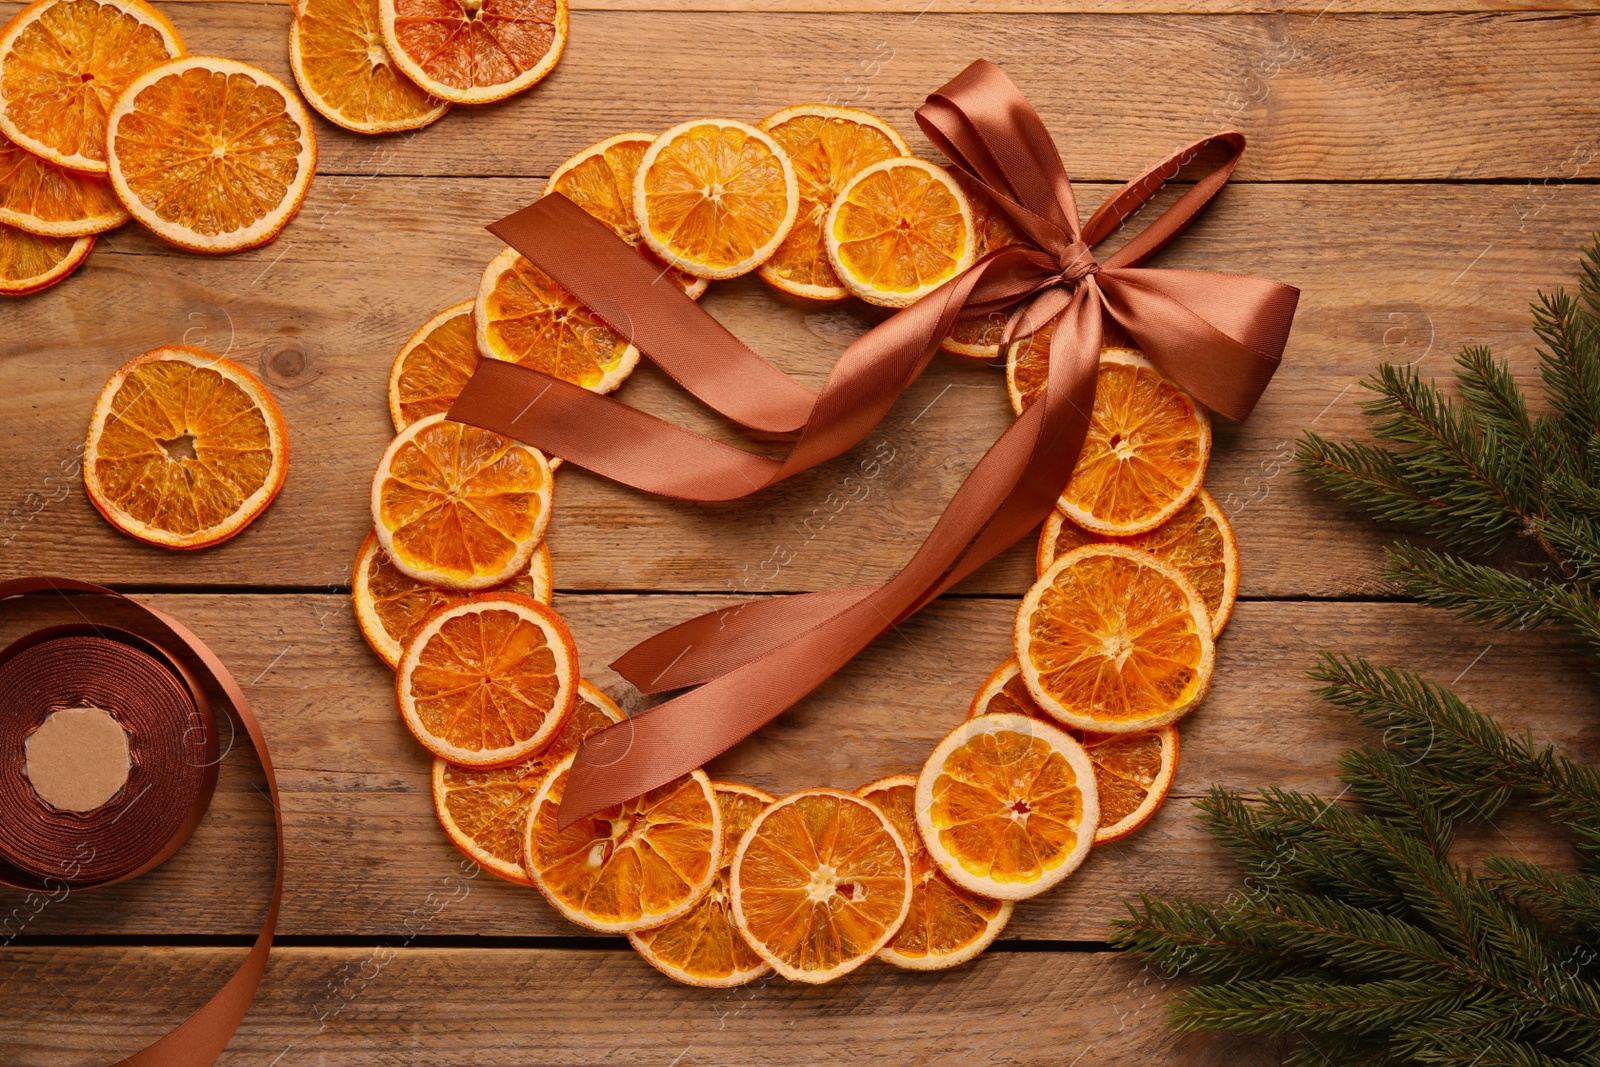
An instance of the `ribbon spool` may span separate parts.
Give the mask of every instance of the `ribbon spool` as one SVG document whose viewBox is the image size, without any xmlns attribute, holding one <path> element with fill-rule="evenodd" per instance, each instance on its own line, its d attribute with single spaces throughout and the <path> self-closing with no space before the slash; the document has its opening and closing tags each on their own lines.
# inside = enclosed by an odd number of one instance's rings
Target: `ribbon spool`
<svg viewBox="0 0 1600 1067">
<path fill-rule="evenodd" d="M 34 630 L 0 651 L 0 884 L 31 891 L 79 891 L 117 884 L 154 869 L 177 852 L 200 824 L 213 796 L 221 756 L 214 702 L 219 697 L 232 709 L 257 750 L 271 796 L 277 840 L 277 869 L 272 897 L 257 941 L 224 987 L 173 1031 L 113 1067 L 211 1067 L 248 1011 L 267 961 L 282 897 L 282 835 L 275 775 L 263 734 L 240 687 L 210 649 L 175 619 L 98 586 L 69 579 L 40 577 L 0 582 L 0 600 L 36 592 L 101 594 L 92 598 L 72 598 L 73 608 L 86 621 Z M 126 763 L 125 781 L 85 782 L 121 770 L 119 758 Z M 82 805 L 62 800 L 74 793 L 91 797 Z M 93 793 L 98 784 L 107 790 L 105 798 Z M 94 719 L 87 730 L 79 715 Z"/>
</svg>

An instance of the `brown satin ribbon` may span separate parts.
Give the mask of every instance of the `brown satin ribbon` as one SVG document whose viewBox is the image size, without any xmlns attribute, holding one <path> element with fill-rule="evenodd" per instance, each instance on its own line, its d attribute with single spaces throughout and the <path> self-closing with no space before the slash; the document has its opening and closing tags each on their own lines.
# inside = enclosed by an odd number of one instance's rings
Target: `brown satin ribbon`
<svg viewBox="0 0 1600 1067">
<path fill-rule="evenodd" d="M 209 807 L 219 762 L 213 692 L 231 706 L 255 747 L 267 779 L 277 835 L 277 865 L 273 893 L 260 934 L 235 973 L 218 992 L 173 1031 L 113 1067 L 208 1067 L 215 1063 L 249 1009 L 267 963 L 283 893 L 283 846 L 277 783 L 264 735 L 241 688 L 211 650 L 176 619 L 96 585 L 65 578 L 35 577 L 0 582 L 0 600 L 38 592 L 100 594 L 70 599 L 83 622 L 35 630 L 0 654 L 0 883 L 34 891 L 71 891 L 115 884 L 139 876 L 164 862 L 186 842 Z M 91 705 L 108 711 L 129 733 L 133 762 L 128 782 L 116 798 L 88 814 L 58 812 L 39 798 L 23 775 L 23 742 L 56 708 Z"/>
<path fill-rule="evenodd" d="M 808 391 L 748 349 L 599 223 L 557 193 L 489 227 L 566 287 L 698 399 L 758 435 L 799 432 L 792 451 L 781 461 L 754 456 L 537 371 L 484 359 L 448 417 L 512 436 L 626 485 L 692 501 L 742 497 L 838 455 L 862 440 L 925 367 L 957 318 L 1006 314 L 1005 342 L 1052 325 L 1047 389 L 980 459 L 910 562 L 886 584 L 743 603 L 694 618 L 636 645 L 612 665 L 644 693 L 699 687 L 587 738 L 577 756 L 561 811 L 562 825 L 642 793 L 708 761 L 798 701 L 893 624 L 913 613 L 1034 528 L 1048 515 L 1074 468 L 1092 408 L 1104 318 L 1115 321 L 1161 370 L 1211 409 L 1238 420 L 1247 416 L 1278 366 L 1299 294 L 1292 286 L 1248 277 L 1140 266 L 1181 232 L 1227 181 L 1244 148 L 1244 136 L 1231 131 L 1197 141 L 1119 189 L 1080 229 L 1073 191 L 1049 133 L 1015 85 L 996 66 L 979 60 L 929 98 L 916 117 L 930 140 L 1004 209 L 1026 241 L 991 253 L 963 274 L 861 337 L 843 353 L 819 393 Z M 1203 153 L 1216 151 L 1224 159 L 1119 251 L 1100 264 L 1089 251 Z"/>
</svg>

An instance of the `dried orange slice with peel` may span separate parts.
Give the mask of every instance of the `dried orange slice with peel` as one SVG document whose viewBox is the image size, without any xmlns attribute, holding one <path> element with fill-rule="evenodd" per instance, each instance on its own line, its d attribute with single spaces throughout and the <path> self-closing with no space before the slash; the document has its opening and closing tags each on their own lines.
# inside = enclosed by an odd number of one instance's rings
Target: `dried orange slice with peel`
<svg viewBox="0 0 1600 1067">
<path fill-rule="evenodd" d="M 563 916 L 580 925 L 606 933 L 620 933 L 660 926 L 688 913 L 710 890 L 718 873 L 721 849 L 721 813 L 710 780 L 698 769 L 637 798 L 576 821 L 565 830 L 558 830 L 558 813 L 574 758 L 570 755 L 553 769 L 539 790 L 525 828 L 523 862 L 543 895 Z"/>
<path fill-rule="evenodd" d="M 887 159 L 860 170 L 839 193 L 824 222 L 824 240 L 831 267 L 846 288 L 868 302 L 889 307 L 906 307 L 968 268 L 974 261 L 975 237 L 973 218 L 967 199 L 948 172 L 924 160 L 908 157 Z"/>
<path fill-rule="evenodd" d="M 666 262 L 696 276 L 714 280 L 747 274 L 769 258 L 788 235 L 798 214 L 799 196 L 796 174 L 787 154 L 770 135 L 742 122 L 719 118 L 687 121 L 664 132 L 646 150 L 634 180 L 634 208 L 645 244 Z"/>
<path fill-rule="evenodd" d="M 59 166 L 32 154 L 0 134 L 0 224 L 12 226 L 37 235 L 51 237 L 81 237 L 105 232 L 126 222 L 129 217 L 106 180 Z"/>
<path fill-rule="evenodd" d="M 383 551 L 374 532 L 369 532 L 358 552 L 352 578 L 352 603 L 357 623 L 367 643 L 392 669 L 398 666 L 405 644 L 426 616 L 439 607 L 463 601 L 468 594 L 419 582 L 398 570 Z M 532 555 L 528 573 L 492 590 L 521 593 L 548 605 L 552 600 L 553 581 L 549 548 L 542 540 Z"/>
<path fill-rule="evenodd" d="M 432 96 L 399 71 L 384 42 L 377 0 L 297 0 L 290 28 L 290 57 L 292 73 L 307 102 L 333 124 L 360 133 L 375 134 L 417 129 L 434 122 L 450 109 L 450 102 Z"/>
<path fill-rule="evenodd" d="M 657 135 L 645 133 L 623 133 L 601 141 L 582 150 L 561 164 L 548 179 L 543 195 L 559 192 L 604 224 L 634 248 L 665 277 L 677 284 L 693 299 L 698 299 L 708 288 L 708 281 L 669 266 L 645 246 L 634 208 L 634 181 L 643 156 Z"/>
<path fill-rule="evenodd" d="M 1190 396 L 1159 372 L 1136 350 L 1110 347 L 1101 352 L 1094 405 L 1084 444 L 1071 478 L 1057 506 L 1082 527 L 1104 534 L 1126 536 L 1151 530 L 1173 517 L 1200 490 L 1212 445 L 1209 418 Z M 1008 391 L 1018 414 L 1042 391 L 1047 371 L 1050 327 L 1010 346 L 1007 367 Z"/>
<path fill-rule="evenodd" d="M 767 117 L 758 125 L 786 151 L 796 173 L 800 202 L 794 226 L 772 255 L 756 269 L 763 280 L 785 293 L 815 300 L 842 300 L 850 295 L 829 264 L 822 228 L 833 202 L 850 179 L 863 168 L 886 159 L 911 155 L 901 135 L 878 117 L 862 110 L 819 104 L 789 107 Z"/>
<path fill-rule="evenodd" d="M 1213 637 L 1219 636 L 1229 619 L 1236 600 L 1239 576 L 1239 550 L 1232 527 L 1219 505 L 1203 487 L 1173 517 L 1151 531 L 1116 540 L 1084 529 L 1057 510 L 1045 521 L 1036 553 L 1037 573 L 1042 574 L 1060 555 L 1086 544 L 1113 541 L 1146 551 L 1176 567 L 1198 591 L 1210 617 Z"/>
<path fill-rule="evenodd" d="M 474 590 L 502 584 L 524 571 L 549 522 L 552 500 L 552 475 L 541 452 L 507 437 L 433 415 L 418 420 L 394 438 L 379 464 L 373 482 L 371 502 L 375 533 L 389 559 L 401 572 L 420 581 L 452 588 Z"/>
<path fill-rule="evenodd" d="M 755 818 L 776 799 L 760 789 L 740 784 L 712 782 L 722 819 L 722 852 L 716 878 L 707 894 L 685 914 L 660 926 L 628 933 L 630 943 L 647 962 L 678 982 L 702 987 L 725 988 L 743 985 L 771 971 L 771 966 L 750 946 L 738 929 L 732 915 L 730 893 L 730 870 L 737 845 Z"/>
<path fill-rule="evenodd" d="M 638 366 L 639 350 L 616 334 L 570 292 L 511 247 L 503 250 L 484 271 L 474 311 L 477 347 L 480 354 L 536 369 L 599 393 L 612 392 Z"/>
<path fill-rule="evenodd" d="M 62 238 L 40 236 L 0 222 L 0 295 L 19 296 L 37 292 L 53 285 L 69 276 L 87 257 L 96 242 L 96 237 Z"/>
<path fill-rule="evenodd" d="M 851 972 L 881 951 L 902 927 L 911 904 L 911 866 L 906 846 L 892 822 L 875 806 L 857 795 L 817 787 L 786 796 L 762 812 L 741 840 L 732 869 L 734 919 L 750 945 L 786 979 L 822 984 Z"/>
<path fill-rule="evenodd" d="M 544 78 L 560 59 L 568 37 L 568 0 L 380 0 L 381 26 L 385 45 L 405 75 L 435 97 L 463 104 L 489 103 L 520 93 Z"/>
<path fill-rule="evenodd" d="M 135 358 L 114 373 L 103 389 L 91 415 L 82 467 L 85 487 L 92 503 L 115 527 L 144 542 L 177 549 L 195 549 L 215 544 L 236 535 L 268 506 L 284 484 L 288 465 L 288 436 L 281 412 L 261 381 L 228 359 L 189 346 L 167 345 Z"/>
<path fill-rule="evenodd" d="M 388 392 L 390 415 L 397 434 L 422 417 L 446 412 L 469 380 L 478 362 L 472 313 L 476 301 L 468 300 L 445 309 L 432 317 L 412 335 L 397 355 L 391 369 Z"/>
<path fill-rule="evenodd" d="M 135 79 L 115 101 L 107 120 L 107 155 L 113 190 L 132 215 L 163 240 L 190 251 L 227 254 L 271 242 L 300 208 L 316 168 L 316 144 L 309 115 L 297 95 L 266 71 L 228 59 L 192 55 L 156 66 Z"/>
<path fill-rule="evenodd" d="M 1121 734 L 1106 734 L 1068 730 L 1083 744 L 1094 769 L 1100 807 L 1100 824 L 1093 839 L 1096 845 L 1119 839 L 1141 827 L 1162 804 L 1174 778 L 1178 757 L 1178 731 L 1174 725 L 1166 725 L 1153 730 Z M 969 718 L 987 714 L 1021 714 L 1044 720 L 1050 719 L 1033 699 L 1021 677 L 1018 662 L 1013 656 L 995 670 L 980 689 L 969 711 Z"/>
<path fill-rule="evenodd" d="M 966 195 L 973 214 L 975 237 L 974 261 L 999 248 L 1021 242 L 1023 238 L 1005 213 L 986 192 L 963 172 L 950 168 L 951 176 Z M 985 317 L 959 320 L 940 346 L 951 353 L 974 358 L 993 359 L 1000 357 L 1000 338 L 1007 320 L 1007 315 L 995 313 Z"/>
<path fill-rule="evenodd" d="M 911 863 L 912 895 L 907 917 L 896 936 L 877 954 L 881 960 L 906 969 L 931 970 L 954 967 L 975 957 L 992 943 L 1008 923 L 1014 903 L 977 895 L 952 882 L 932 860 L 917 828 L 914 796 L 916 779 L 913 775 L 896 775 L 873 782 L 857 790 L 857 794 L 875 805 L 892 822 L 909 852 Z"/>
<path fill-rule="evenodd" d="M 558 735 L 572 711 L 578 688 L 577 654 L 570 633 L 560 615 L 530 597 L 499 591 L 477 595 L 439 608 L 422 621 L 406 645 L 396 675 L 397 705 L 411 733 L 433 754 L 459 765 L 484 768 L 510 766 L 538 753 Z"/>
<path fill-rule="evenodd" d="M 1210 687 L 1215 658 L 1211 626 L 1199 594 L 1175 567 L 1143 551 L 1115 543 L 1080 547 L 1057 560 L 1026 594 L 1016 617 L 1015 646 L 1024 684 L 1039 706 L 1053 718 L 1081 730 L 1123 734 L 1169 724 L 1195 708 Z"/>
<path fill-rule="evenodd" d="M 542 752 L 526 761 L 500 769 L 480 769 L 460 766 L 436 757 L 432 774 L 432 794 L 436 813 L 445 832 L 463 853 L 499 877 L 524 885 L 534 885 L 522 862 L 527 819 L 540 786 L 553 768 L 575 751 L 586 735 L 623 720 L 626 716 L 608 696 L 587 682 L 580 682 L 576 705 L 560 732 Z"/>
<path fill-rule="evenodd" d="M 957 885 L 984 896 L 1009 900 L 1031 898 L 1059 883 L 1081 864 L 1091 847 L 1100 815 L 1093 768 L 1081 744 L 1059 728 L 1042 721 L 1016 714 L 989 714 L 970 719 L 948 734 L 931 754 L 917 778 L 914 802 L 919 831 L 933 861 Z"/>
<path fill-rule="evenodd" d="M 50 162 L 73 170 L 106 174 L 107 116 L 120 93 L 148 68 L 186 54 L 179 34 L 167 18 L 144 0 L 38 0 L 19 12 L 0 32 L 0 132 L 26 150 Z"/>
</svg>

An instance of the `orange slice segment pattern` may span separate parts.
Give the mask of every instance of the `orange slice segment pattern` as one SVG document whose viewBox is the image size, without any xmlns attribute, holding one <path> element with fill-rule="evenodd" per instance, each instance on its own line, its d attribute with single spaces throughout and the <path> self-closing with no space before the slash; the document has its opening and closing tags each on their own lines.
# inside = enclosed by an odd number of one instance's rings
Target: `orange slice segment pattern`
<svg viewBox="0 0 1600 1067">
<path fill-rule="evenodd" d="M 460 766 L 435 758 L 431 785 L 435 810 L 446 833 L 463 853 L 502 878 L 529 886 L 534 884 L 521 862 L 528 815 L 540 786 L 554 767 L 577 750 L 583 738 L 626 717 L 607 695 L 585 682 L 580 682 L 577 703 L 558 735 L 540 754 L 522 763 L 499 769 L 480 769 Z"/>
<path fill-rule="evenodd" d="M 962 172 L 951 168 L 950 174 L 967 198 L 973 214 L 975 237 L 974 261 L 997 249 L 1021 242 L 1023 238 L 1006 214 L 980 186 Z M 1000 355 L 1000 340 L 1007 318 L 1004 314 L 994 313 L 985 317 L 960 319 L 940 347 L 952 353 L 975 358 L 994 359 Z"/>
<path fill-rule="evenodd" d="M 744 836 L 734 862 L 732 885 L 736 922 L 754 949 L 787 979 L 819 984 L 851 972 L 883 949 L 899 930 L 911 906 L 910 864 L 905 845 L 891 823 L 875 806 L 853 795 L 830 789 L 810 789 L 782 799 L 762 813 Z"/>
<path fill-rule="evenodd" d="M 737 844 L 758 815 L 775 800 L 768 793 L 748 786 L 717 782 L 713 784 L 722 819 L 722 854 L 716 877 L 708 893 L 684 915 L 661 926 L 629 933 L 629 940 L 642 957 L 674 980 L 702 987 L 726 988 L 744 984 L 772 970 L 745 940 L 732 917 L 730 873 Z"/>
<path fill-rule="evenodd" d="M 466 104 L 479 104 L 500 100 L 527 89 L 545 76 L 560 58 L 568 35 L 568 0 L 380 0 L 384 43 L 407 77 L 438 98 Z"/>
<path fill-rule="evenodd" d="M 13 226 L 37 235 L 51 237 L 80 237 L 104 232 L 122 224 L 130 217 L 105 180 L 49 163 L 0 135 L 0 224 Z"/>
<path fill-rule="evenodd" d="M 825 221 L 824 234 L 831 267 L 847 289 L 869 302 L 895 308 L 909 305 L 969 267 L 974 260 L 975 238 L 971 211 L 963 193 L 946 171 L 918 158 L 889 159 L 861 170 L 841 191 Z"/>
<path fill-rule="evenodd" d="M 1081 547 L 1058 560 L 1031 588 L 1018 611 L 1015 634 L 1017 656 L 1028 691 L 1050 716 L 1080 729 L 1117 733 L 1148 729 L 1172 722 L 1196 706 L 1209 687 L 1215 658 L 1210 623 L 1198 594 L 1175 568 L 1140 550 L 1107 544 Z"/>
<path fill-rule="evenodd" d="M 148 543 L 183 549 L 202 548 L 234 536 L 266 508 L 285 482 L 288 459 L 287 432 L 279 409 L 260 381 L 232 361 L 188 346 L 165 346 L 132 360 L 113 375 L 100 395 L 91 419 L 83 469 L 86 489 L 94 505 L 118 529 Z"/>
<path fill-rule="evenodd" d="M 0 295 L 18 296 L 40 291 L 53 285 L 70 275 L 87 257 L 96 242 L 96 237 L 60 238 L 40 236 L 0 222 Z"/>
<path fill-rule="evenodd" d="M 911 863 L 912 895 L 907 916 L 898 933 L 878 955 L 884 961 L 903 968 L 919 970 L 943 969 L 967 962 L 990 945 L 1005 927 L 1013 911 L 1013 903 L 980 896 L 953 883 L 935 864 L 922 841 L 916 824 L 914 775 L 898 775 L 862 787 L 857 794 L 875 805 L 893 824 L 907 848 Z"/>
<path fill-rule="evenodd" d="M 400 72 L 384 44 L 378 0 L 299 0 L 290 30 L 290 55 L 292 72 L 308 103 L 331 122 L 354 132 L 376 134 L 421 128 L 443 116 L 451 104 L 432 96 Z"/>
<path fill-rule="evenodd" d="M 530 597 L 496 591 L 443 607 L 424 620 L 407 645 L 396 676 L 397 701 L 404 720 L 418 740 L 435 755 L 457 764 L 475 767 L 506 767 L 541 751 L 562 728 L 576 699 L 576 651 L 564 621 L 549 608 Z"/>
<path fill-rule="evenodd" d="M 389 404 L 392 421 L 397 433 L 424 417 L 446 412 L 469 380 L 478 362 L 473 317 L 474 301 L 466 301 L 441 311 L 416 331 L 401 350 L 392 366 L 389 387 Z"/>
<path fill-rule="evenodd" d="M 0 131 L 27 150 L 57 165 L 103 175 L 107 169 L 107 117 L 120 93 L 147 69 L 186 52 L 173 24 L 143 0 L 40 0 L 23 9 L 0 33 Z"/>
<path fill-rule="evenodd" d="M 539 889 L 557 910 L 571 921 L 602 932 L 617 933 L 664 925 L 689 911 L 709 890 L 717 874 L 721 843 L 721 814 L 710 781 L 700 769 L 632 800 L 577 821 L 563 831 L 557 828 L 558 813 L 573 760 L 570 756 L 553 770 L 541 789 L 526 827 L 524 862 Z"/>
</svg>

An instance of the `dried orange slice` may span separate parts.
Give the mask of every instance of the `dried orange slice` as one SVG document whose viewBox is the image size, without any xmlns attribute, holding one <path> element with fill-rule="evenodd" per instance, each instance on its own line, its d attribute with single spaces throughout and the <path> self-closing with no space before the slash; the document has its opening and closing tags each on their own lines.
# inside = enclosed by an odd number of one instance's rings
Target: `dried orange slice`
<svg viewBox="0 0 1600 1067">
<path fill-rule="evenodd" d="M 129 217 L 106 180 L 48 163 L 0 135 L 0 224 L 13 226 L 34 234 L 50 237 L 82 237 L 107 231 L 127 221 Z"/>
<path fill-rule="evenodd" d="M 394 438 L 379 464 L 373 481 L 371 504 L 376 535 L 389 559 L 401 572 L 420 581 L 457 589 L 482 589 L 504 583 L 526 569 L 549 521 L 553 478 L 541 452 L 507 437 L 433 415 L 417 421 Z"/>
<path fill-rule="evenodd" d="M 316 144 L 308 113 L 295 94 L 273 75 L 234 60 L 194 56 L 162 63 L 134 80 L 115 102 L 107 119 L 108 161 L 113 189 L 131 214 L 165 241 L 196 252 L 225 253 L 256 247 L 271 241 L 300 209 L 315 170 Z"/>
<path fill-rule="evenodd" d="M 929 757 L 917 779 L 914 801 L 920 835 L 934 862 L 956 885 L 985 896 L 1009 900 L 1031 898 L 1059 883 L 1081 864 L 1091 847 L 1100 815 L 1093 768 L 1081 744 L 1057 727 L 1019 714 L 990 714 L 970 719 L 948 734 Z"/>
<path fill-rule="evenodd" d="M 450 102 L 431 96 L 398 70 L 384 43 L 377 0 L 297 0 L 290 28 L 290 57 L 292 73 L 308 103 L 331 122 L 353 132 L 375 134 L 417 129 L 434 122 L 449 110 Z"/>
<path fill-rule="evenodd" d="M 390 414 L 397 433 L 422 417 L 446 412 L 469 380 L 478 362 L 472 313 L 475 301 L 468 300 L 441 311 L 417 330 L 401 349 L 392 366 L 388 394 Z"/>
<path fill-rule="evenodd" d="M 1121 734 L 1073 733 L 1084 746 L 1094 769 L 1100 805 L 1100 824 L 1093 839 L 1097 845 L 1124 837 L 1144 824 L 1162 804 L 1174 778 L 1178 755 L 1178 731 L 1172 724 L 1152 730 Z M 1019 664 L 1013 656 L 995 670 L 980 689 L 969 711 L 969 718 L 987 714 L 1021 714 L 1048 720 L 1021 680 Z"/>
<path fill-rule="evenodd" d="M 776 798 L 754 787 L 714 781 L 713 786 L 722 817 L 722 852 L 716 878 L 707 894 L 685 914 L 660 926 L 628 933 L 630 942 L 643 958 L 672 979 L 694 986 L 721 988 L 742 985 L 771 971 L 770 965 L 749 946 L 735 924 L 730 901 L 730 872 L 737 844 L 754 820 Z"/>
<path fill-rule="evenodd" d="M 288 438 L 282 414 L 261 381 L 228 359 L 189 346 L 166 345 L 138 357 L 117 370 L 103 389 L 91 415 L 82 468 L 86 490 L 92 503 L 115 527 L 140 540 L 169 548 L 192 549 L 213 545 L 237 534 L 267 507 L 283 486 L 288 466 Z"/>
<path fill-rule="evenodd" d="M 369 531 L 358 552 L 352 578 L 352 600 L 355 617 L 367 643 L 392 668 L 397 667 L 406 643 L 427 615 L 442 606 L 462 602 L 467 594 L 417 581 L 398 570 L 383 551 L 375 534 Z M 548 605 L 552 600 L 553 581 L 550 556 L 546 543 L 541 541 L 532 556 L 528 573 L 492 590 L 523 594 Z"/>
<path fill-rule="evenodd" d="M 1210 617 L 1213 638 L 1219 635 L 1227 623 L 1236 600 L 1239 574 L 1239 549 L 1230 523 L 1212 496 L 1203 487 L 1174 516 L 1155 529 L 1117 541 L 1131 547 L 1141 549 L 1175 566 L 1198 591 Z M 1061 555 L 1084 544 L 1109 542 L 1110 538 L 1084 529 L 1055 510 L 1044 524 L 1037 552 L 1037 572 L 1041 574 Z"/>
<path fill-rule="evenodd" d="M 892 823 L 877 807 L 859 797 L 833 789 L 813 788 L 787 796 L 762 812 L 743 837 L 734 860 L 731 883 L 735 922 L 752 947 L 786 979 L 822 984 L 851 972 L 882 950 L 902 927 L 911 904 L 911 868 L 906 846 Z"/>
<path fill-rule="evenodd" d="M 85 260 L 96 242 L 96 237 L 65 238 L 43 237 L 0 222 L 0 295 L 18 296 L 40 291 L 66 278 Z"/>
<path fill-rule="evenodd" d="M 1086 438 L 1071 479 L 1057 506 L 1079 525 L 1099 533 L 1122 537 L 1151 530 L 1173 517 L 1200 490 L 1212 445 L 1209 418 L 1188 394 L 1154 368 L 1138 351 L 1112 347 L 1101 352 L 1095 399 Z M 1044 387 L 1051 330 L 1047 328 L 1027 339 L 1012 344 L 1008 353 L 1007 378 L 1014 409 L 1020 413 Z"/>
<path fill-rule="evenodd" d="M 27 151 L 69 169 L 104 174 L 107 170 L 107 116 L 119 94 L 145 70 L 186 53 L 178 32 L 160 12 L 142 0 L 38 0 L 19 12 L 0 32 L 0 131 Z"/>
<path fill-rule="evenodd" d="M 656 137 L 647 133 L 622 133 L 589 146 L 562 163 L 549 178 L 543 195 L 559 192 L 606 225 L 641 254 L 664 277 L 679 285 L 691 299 L 698 299 L 708 288 L 708 281 L 669 266 L 645 246 L 634 208 L 634 181 L 644 154 Z"/>
<path fill-rule="evenodd" d="M 789 107 L 765 118 L 759 125 L 787 152 L 796 173 L 800 202 L 794 226 L 769 259 L 757 268 L 762 279 L 785 293 L 816 300 L 841 300 L 850 295 L 829 264 L 822 229 L 829 210 L 846 183 L 863 168 L 886 159 L 911 155 L 901 135 L 875 115 L 856 109 L 814 104 Z"/>
<path fill-rule="evenodd" d="M 512 765 L 542 751 L 560 732 L 574 707 L 577 691 L 577 655 L 569 630 L 556 612 L 529 597 L 497 590 L 438 608 L 419 625 L 406 645 L 396 675 L 397 705 L 411 733 L 433 754 L 459 765 L 491 768 Z"/>
<path fill-rule="evenodd" d="M 721 847 L 721 813 L 708 777 L 699 769 L 636 798 L 575 822 L 565 830 L 558 830 L 557 817 L 574 757 L 569 756 L 553 769 L 539 790 L 526 825 L 523 862 L 540 891 L 563 916 L 580 925 L 606 933 L 621 933 L 663 925 L 689 912 L 709 891 L 718 873 Z"/>
<path fill-rule="evenodd" d="M 539 370 L 599 393 L 609 393 L 622 383 L 639 363 L 639 350 L 620 337 L 564 287 L 512 248 L 506 248 L 493 260 L 483 274 L 474 310 L 477 349 L 483 355 Z"/>
<path fill-rule="evenodd" d="M 549 73 L 561 56 L 568 36 L 568 0 L 380 0 L 381 27 L 386 47 L 407 77 L 437 98 L 465 104 L 483 104 L 507 98 L 534 85 Z"/>
<path fill-rule="evenodd" d="M 432 768 L 432 792 L 435 810 L 445 832 L 462 852 L 498 876 L 520 884 L 534 885 L 522 862 L 527 817 L 538 790 L 552 768 L 577 750 L 584 736 L 622 720 L 626 716 L 608 696 L 588 683 L 580 681 L 577 702 L 560 732 L 542 752 L 526 761 L 501 769 L 481 769 L 459 766 L 437 757 Z"/>
<path fill-rule="evenodd" d="M 788 156 L 767 133 L 735 120 L 703 119 L 679 124 L 659 136 L 645 152 L 634 180 L 634 208 L 645 244 L 666 262 L 696 276 L 713 279 L 731 278 L 750 272 L 772 255 L 793 227 L 799 204 L 797 178 Z"/>
<path fill-rule="evenodd" d="M 1215 655 L 1210 623 L 1200 596 L 1176 568 L 1148 553 L 1118 544 L 1087 545 L 1060 557 L 1027 593 L 1018 611 L 1015 628 L 1016 653 L 1026 687 L 1040 707 L 1057 720 L 1080 729 L 1123 734 L 1171 723 L 1194 708 L 1210 687 Z"/>
<path fill-rule="evenodd" d="M 888 159 L 859 171 L 839 193 L 824 223 L 824 239 L 831 267 L 847 289 L 870 303 L 893 307 L 906 307 L 968 268 L 974 261 L 975 237 L 973 217 L 965 196 L 947 171 L 923 160 L 909 157 Z"/>
<path fill-rule="evenodd" d="M 933 970 L 954 967 L 975 957 L 992 943 L 1007 924 L 1014 908 L 1013 902 L 979 896 L 953 883 L 933 862 L 917 828 L 914 796 L 916 779 L 913 775 L 896 775 L 863 786 L 856 792 L 884 812 L 907 847 L 911 863 L 912 895 L 907 917 L 896 936 L 878 953 L 880 960 L 912 970 Z"/>
<path fill-rule="evenodd" d="M 951 175 L 967 197 L 973 214 L 976 246 L 974 252 L 974 261 L 999 248 L 1018 243 L 1024 239 L 1006 214 L 984 190 L 963 172 L 951 169 Z M 947 351 L 972 358 L 994 359 L 1000 356 L 999 340 L 1007 320 L 1004 314 L 995 313 L 985 317 L 960 320 L 940 346 Z"/>
</svg>

